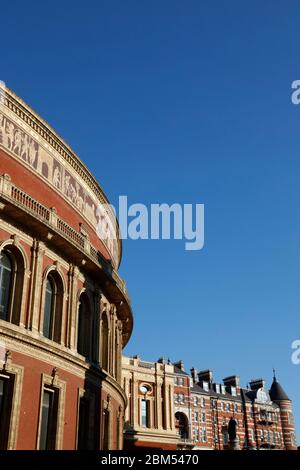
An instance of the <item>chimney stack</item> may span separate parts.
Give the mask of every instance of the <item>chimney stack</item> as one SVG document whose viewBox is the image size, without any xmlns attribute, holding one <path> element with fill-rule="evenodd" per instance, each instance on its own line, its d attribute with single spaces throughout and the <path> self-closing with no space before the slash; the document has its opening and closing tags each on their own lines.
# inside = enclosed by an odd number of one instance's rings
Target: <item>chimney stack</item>
<svg viewBox="0 0 300 470">
<path fill-rule="evenodd" d="M 180 369 L 183 373 L 184 371 L 184 364 L 182 360 L 179 361 L 174 363 L 173 364 L 173 365 Z"/>
<path fill-rule="evenodd" d="M 198 378 L 199 382 L 206 381 L 204 382 L 212 383 L 213 379 L 213 374 L 211 370 L 207 369 L 207 370 L 200 371 L 198 374 Z"/>
<path fill-rule="evenodd" d="M 191 372 L 191 376 L 193 380 L 193 383 L 196 384 L 197 384 L 198 380 L 198 376 L 197 369 L 193 368 L 189 371 Z"/>
</svg>

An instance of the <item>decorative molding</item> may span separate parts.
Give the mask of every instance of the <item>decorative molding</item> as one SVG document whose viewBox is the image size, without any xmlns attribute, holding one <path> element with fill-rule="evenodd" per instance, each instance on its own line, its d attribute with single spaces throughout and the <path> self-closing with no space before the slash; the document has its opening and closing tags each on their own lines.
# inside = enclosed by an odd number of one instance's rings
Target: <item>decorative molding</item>
<svg viewBox="0 0 300 470">
<path fill-rule="evenodd" d="M 14 378 L 11 415 L 9 432 L 7 450 L 16 450 L 18 433 L 19 425 L 20 409 L 22 394 L 23 379 L 24 373 L 24 367 L 14 364 L 12 360 L 12 351 L 6 351 L 6 358 L 3 367 L 2 372 L 0 368 L 0 373 L 8 374 Z"/>
<path fill-rule="evenodd" d="M 22 164 L 34 172 L 51 185 L 53 190 L 57 192 L 66 199 L 68 203 L 81 213 L 87 222 L 97 233 L 112 256 L 117 268 L 120 263 L 122 248 L 118 224 L 114 213 L 105 194 L 93 176 L 79 158 L 58 136 L 54 131 L 19 98 L 8 89 L 0 85 L 0 145 Z"/>
<path fill-rule="evenodd" d="M 81 379 L 86 379 L 87 370 L 89 373 L 89 383 L 99 386 L 101 380 L 103 389 L 105 390 L 118 401 L 122 398 L 124 405 L 127 401 L 124 391 L 115 379 L 98 367 L 82 360 L 81 356 L 71 350 L 41 336 L 35 336 L 30 332 L 24 328 L 13 325 L 0 319 L 0 334 L 6 346 L 10 351 L 14 351 L 42 362 L 55 365 L 58 369 L 76 376 Z"/>
<path fill-rule="evenodd" d="M 40 395 L 40 405 L 39 422 L 37 440 L 37 450 L 39 449 L 42 415 L 42 402 L 44 390 L 45 385 L 54 388 L 58 391 L 58 401 L 57 420 L 56 439 L 55 446 L 55 450 L 59 450 L 63 449 L 64 420 L 65 411 L 66 393 L 66 382 L 59 379 L 58 374 L 58 369 L 54 368 L 51 376 L 46 374 L 42 374 L 41 382 Z"/>
<path fill-rule="evenodd" d="M 123 347 L 128 341 L 131 333 L 133 320 L 130 305 L 130 301 L 124 281 L 120 277 L 118 273 L 107 265 L 105 261 L 99 258 L 99 254 L 89 242 L 89 252 L 85 252 L 86 246 L 77 243 L 77 236 L 82 237 L 79 233 L 67 226 L 65 222 L 57 218 L 56 223 L 61 221 L 65 231 L 70 229 L 72 233 L 66 232 L 61 233 L 57 227 L 52 227 L 52 229 L 58 232 L 60 236 L 64 238 L 68 244 L 68 247 L 74 251 L 74 255 L 78 257 L 82 253 L 89 261 L 89 268 L 91 268 L 91 261 L 107 278 L 105 284 L 110 296 L 113 296 L 111 300 L 117 299 L 117 308 L 118 316 L 123 322 L 124 327 L 123 342 Z M 29 212 L 41 224 L 49 226 L 49 209 L 43 206 L 13 185 L 7 174 L 0 176 L 0 196 L 5 197 L 14 205 L 16 201 L 11 199 L 13 194 L 17 195 L 17 205 L 22 211 Z M 38 330 L 36 305 L 40 295 L 40 287 L 38 283 L 35 290 L 33 286 L 41 276 L 41 264 L 43 256 L 48 253 L 48 249 L 44 243 L 37 239 L 32 241 L 32 262 L 31 269 L 32 273 L 31 286 L 31 292 L 35 292 L 34 297 L 31 294 L 29 312 L 29 328 Z M 6 243 L 19 244 L 20 234 Z M 9 193 L 8 195 L 3 192 L 3 188 L 7 182 L 9 186 Z M 115 305 L 111 312 L 112 316 L 116 308 Z M 121 303 L 119 300 L 120 297 L 124 299 Z M 19 250 L 23 250 L 21 244 Z M 53 255 L 54 261 L 55 264 L 55 255 Z M 44 215 L 46 219 L 43 220 Z"/>
</svg>

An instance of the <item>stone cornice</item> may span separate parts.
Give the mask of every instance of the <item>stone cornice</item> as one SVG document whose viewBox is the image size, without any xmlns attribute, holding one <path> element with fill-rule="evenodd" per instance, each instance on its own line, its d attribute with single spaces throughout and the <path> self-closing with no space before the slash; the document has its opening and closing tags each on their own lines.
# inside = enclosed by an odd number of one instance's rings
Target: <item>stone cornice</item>
<svg viewBox="0 0 300 470">
<path fill-rule="evenodd" d="M 0 175 L 0 204 L 3 200 L 3 205 L 1 212 L 3 219 L 18 216 L 19 220 L 26 213 L 24 220 L 30 223 L 31 230 L 34 230 L 47 241 L 47 243 L 59 249 L 70 256 L 87 271 L 90 271 L 97 275 L 105 285 L 105 290 L 109 297 L 111 302 L 115 303 L 117 307 L 118 317 L 123 321 L 123 348 L 130 338 L 133 326 L 133 318 L 130 301 L 124 281 L 120 277 L 117 271 L 107 262 L 90 242 L 90 241 L 65 223 L 62 219 L 58 218 L 56 213 L 52 210 L 41 204 L 26 193 L 15 186 L 11 181 L 9 175 Z"/>
<path fill-rule="evenodd" d="M 122 397 L 125 404 L 127 400 L 125 392 L 113 377 L 96 365 L 83 360 L 76 352 L 69 349 L 45 338 L 37 336 L 30 331 L 23 328 L 4 321 L 0 319 L 0 331 L 1 337 L 8 349 L 25 355 L 44 362 L 48 364 L 54 364 L 63 370 L 83 379 L 85 379 L 88 371 L 90 374 L 90 379 L 97 385 L 100 379 L 108 383 L 116 393 Z"/>
<path fill-rule="evenodd" d="M 101 204 L 109 205 L 110 204 L 104 192 L 99 184 L 87 167 L 76 154 L 63 140 L 46 121 L 45 121 L 36 113 L 20 98 L 11 90 L 5 86 L 0 82 L 0 103 L 5 106 L 16 115 L 17 118 L 25 122 L 30 127 L 56 151 L 75 171 L 93 192 Z M 120 236 L 118 232 L 119 262 L 120 263 L 122 255 L 122 244 Z M 114 223 L 116 219 L 114 212 L 107 206 L 109 211 L 108 215 Z M 116 225 L 119 233 L 118 221 Z"/>
</svg>

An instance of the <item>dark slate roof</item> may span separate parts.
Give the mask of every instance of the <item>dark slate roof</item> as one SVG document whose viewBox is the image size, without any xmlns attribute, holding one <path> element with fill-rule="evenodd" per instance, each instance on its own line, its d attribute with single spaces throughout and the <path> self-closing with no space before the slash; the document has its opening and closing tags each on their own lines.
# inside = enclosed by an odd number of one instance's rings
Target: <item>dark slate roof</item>
<svg viewBox="0 0 300 470">
<path fill-rule="evenodd" d="M 282 387 L 277 381 L 276 377 L 274 377 L 273 382 L 271 388 L 269 392 L 271 400 L 274 401 L 279 401 L 286 400 L 291 401 Z"/>
<path fill-rule="evenodd" d="M 252 400 L 248 393 L 250 391 L 247 389 L 242 389 L 241 387 L 241 394 L 243 397 L 246 403 L 247 402 L 252 402 Z"/>
<path fill-rule="evenodd" d="M 229 393 L 226 390 L 225 394 L 221 393 L 217 393 L 216 391 L 212 389 L 211 384 L 209 384 L 210 386 L 209 391 L 204 390 L 199 384 L 194 384 L 190 391 L 193 393 L 197 393 L 212 397 L 217 398 L 224 400 L 228 400 L 232 401 L 241 402 L 242 400 L 242 394 L 246 402 L 251 402 L 251 399 L 246 395 L 247 390 L 241 388 L 241 394 L 234 396 Z"/>
<path fill-rule="evenodd" d="M 174 365 L 174 373 L 177 374 L 187 376 L 189 376 L 189 374 L 181 370 L 181 369 Z"/>
<path fill-rule="evenodd" d="M 194 384 L 192 388 L 191 387 L 191 392 L 194 393 L 200 393 L 206 395 L 217 396 L 217 395 L 213 390 L 205 391 L 202 387 L 197 384 Z"/>
</svg>

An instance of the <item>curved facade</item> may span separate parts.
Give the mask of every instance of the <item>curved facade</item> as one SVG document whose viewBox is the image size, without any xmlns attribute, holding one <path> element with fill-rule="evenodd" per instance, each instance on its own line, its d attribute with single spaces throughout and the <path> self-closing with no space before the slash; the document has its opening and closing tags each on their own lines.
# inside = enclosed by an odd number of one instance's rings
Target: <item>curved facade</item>
<svg viewBox="0 0 300 470">
<path fill-rule="evenodd" d="M 0 398 L 0 449 L 122 449 L 123 424 L 126 398 L 121 386 L 121 350 L 130 338 L 133 323 L 129 297 L 124 283 L 118 274 L 122 248 L 117 221 L 101 188 L 83 163 L 49 126 L 21 100 L 9 90 L 0 85 Z"/>
</svg>

